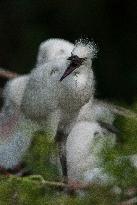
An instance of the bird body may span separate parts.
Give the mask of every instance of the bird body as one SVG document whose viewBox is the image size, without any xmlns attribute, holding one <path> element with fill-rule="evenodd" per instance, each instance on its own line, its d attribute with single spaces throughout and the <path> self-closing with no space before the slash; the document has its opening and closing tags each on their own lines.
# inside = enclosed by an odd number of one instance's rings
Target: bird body
<svg viewBox="0 0 137 205">
<path fill-rule="evenodd" d="M 101 154 L 103 147 L 106 143 L 109 148 L 116 145 L 116 135 L 117 129 L 112 125 L 115 119 L 115 115 L 107 104 L 105 104 L 98 102 L 92 97 L 79 111 L 79 113 L 68 136 L 66 144 L 66 153 L 67 161 L 68 177 L 70 182 L 76 180 L 86 183 L 112 184 L 114 180 L 113 177 L 106 174 L 102 164 L 101 158 Z M 102 122 L 104 123 L 102 126 Z"/>
<path fill-rule="evenodd" d="M 6 169 L 13 168 L 20 163 L 23 157 L 31 142 L 32 138 L 31 139 L 32 134 L 36 131 L 38 127 L 36 123 L 32 122 L 30 119 L 26 119 L 22 112 L 21 113 L 20 107 L 22 100 L 23 95 L 28 79 L 29 75 L 25 75 L 13 79 L 8 82 L 3 92 L 4 102 L 4 104 L 1 111 L 0 120 L 0 167 L 2 167 Z"/>
<path fill-rule="evenodd" d="M 76 115 L 77 116 L 79 111 L 82 106 L 86 103 L 93 97 L 94 89 L 94 79 L 93 72 L 91 68 L 92 58 L 92 46 L 90 49 L 90 45 L 86 45 L 79 42 L 74 48 L 71 53 L 76 53 L 81 51 L 81 57 L 86 57 L 86 59 L 81 66 L 80 66 L 62 81 L 60 82 L 59 80 L 63 74 L 70 64 L 70 60 L 68 60 L 69 56 L 67 56 L 49 61 L 46 63 L 33 69 L 30 75 L 29 80 L 26 87 L 22 101 L 21 109 L 25 115 L 32 119 L 46 119 L 49 113 L 53 112 L 57 109 L 60 109 L 61 116 L 60 125 L 62 120 L 66 125 L 68 118 L 74 119 Z"/>
<path fill-rule="evenodd" d="M 19 116 L 18 117 L 14 123 L 14 125 L 9 131 L 7 138 L 4 138 L 0 144 L 0 167 L 7 169 L 11 168 L 12 170 L 15 166 L 19 165 L 26 151 L 29 147 L 32 140 L 32 134 L 37 130 L 37 126 L 35 122 L 35 125 L 31 120 L 27 119 L 20 113 L 20 114 L 18 113 Z M 13 120 L 12 118 L 11 120 Z"/>
<path fill-rule="evenodd" d="M 71 131 L 67 138 L 66 149 L 68 176 L 71 183 L 76 180 L 86 183 L 98 183 L 102 185 L 114 185 L 117 179 L 109 173 L 104 169 L 104 161 L 102 161 L 102 152 L 104 148 L 109 149 L 113 148 L 118 142 L 117 138 L 117 134 L 120 131 L 115 128 L 113 124 L 116 116 L 114 115 L 116 114 L 134 118 L 134 113 L 128 111 L 112 105 L 113 104 L 105 103 L 95 100 L 90 101 L 81 108 L 79 114 Z M 117 163 L 125 159 L 130 161 L 131 165 L 136 168 L 137 157 L 136 155 L 124 156 L 117 158 L 115 162 L 113 160 L 112 163 Z M 111 161 L 108 162 L 111 163 Z"/>
<path fill-rule="evenodd" d="M 10 104 L 12 102 L 19 107 L 20 107 L 22 100 L 22 99 L 26 85 L 29 78 L 29 75 L 24 75 L 17 77 L 13 79 L 9 80 L 5 87 L 3 91 L 4 105 L 5 108 L 5 105 Z"/>
<path fill-rule="evenodd" d="M 87 183 L 93 183 L 98 182 L 96 183 L 104 184 L 112 182 L 112 177 L 106 174 L 101 163 L 101 152 L 106 142 L 109 142 L 109 147 L 113 147 L 115 145 L 116 141 L 115 135 L 111 133 L 105 133 L 104 131 L 97 122 L 85 121 L 80 121 L 75 124 L 68 137 L 66 145 L 67 161 L 68 172 L 68 176 L 71 181 L 76 180 Z"/>
<path fill-rule="evenodd" d="M 100 121 L 101 121 L 111 124 L 113 124 L 115 117 L 115 116 L 109 108 L 110 107 L 108 107 L 103 104 L 96 103 L 95 99 L 90 99 L 88 103 L 87 103 L 83 106 L 82 107 L 80 110 L 77 120 L 77 122 L 80 121 L 92 121 L 90 122 L 97 121 L 95 122 Z"/>
</svg>

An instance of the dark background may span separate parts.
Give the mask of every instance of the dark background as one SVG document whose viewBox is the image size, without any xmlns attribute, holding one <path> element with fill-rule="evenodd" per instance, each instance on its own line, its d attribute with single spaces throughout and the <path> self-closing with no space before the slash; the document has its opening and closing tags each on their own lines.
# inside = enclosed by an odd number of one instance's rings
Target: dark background
<svg viewBox="0 0 137 205">
<path fill-rule="evenodd" d="M 26 73 L 30 71 L 35 64 L 38 47 L 43 40 L 54 37 L 67 39 L 73 42 L 79 37 L 84 36 L 94 40 L 99 48 L 98 57 L 94 62 L 94 70 L 97 82 L 97 91 L 96 93 L 98 97 L 114 100 L 121 100 L 130 103 L 135 99 L 137 91 L 137 0 L 68 0 L 47 0 L 0 0 L 0 66 L 21 73 Z"/>
</svg>

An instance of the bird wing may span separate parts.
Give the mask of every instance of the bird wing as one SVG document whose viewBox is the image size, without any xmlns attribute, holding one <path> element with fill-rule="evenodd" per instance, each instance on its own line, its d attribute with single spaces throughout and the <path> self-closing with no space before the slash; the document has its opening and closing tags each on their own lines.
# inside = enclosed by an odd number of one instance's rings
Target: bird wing
<svg viewBox="0 0 137 205">
<path fill-rule="evenodd" d="M 5 106 L 2 110 L 2 112 L 0 114 L 0 142 L 2 142 L 6 140 L 10 139 L 10 138 L 12 135 L 17 125 L 18 120 L 20 116 L 20 112 L 18 108 L 16 108 L 18 107 L 12 104 L 8 105 L 10 106 Z"/>
<path fill-rule="evenodd" d="M 11 108 L 7 106 L 3 106 L 5 100 L 3 96 L 3 93 L 5 86 L 9 79 L 11 79 L 15 77 L 17 75 L 11 72 L 7 71 L 6 71 L 2 68 L 0 68 L 0 110 L 1 108 L 0 117 L 0 143 L 6 140 L 11 136 L 16 124 L 18 116 L 17 117 L 18 113 L 12 110 L 13 112 L 12 114 L 11 111 L 12 105 Z"/>
<path fill-rule="evenodd" d="M 8 71 L 9 70 L 5 70 L 2 68 L 0 68 L 0 109 L 2 107 L 3 103 L 3 90 L 8 80 L 9 80 L 16 77 L 18 75 L 16 73 Z"/>
</svg>

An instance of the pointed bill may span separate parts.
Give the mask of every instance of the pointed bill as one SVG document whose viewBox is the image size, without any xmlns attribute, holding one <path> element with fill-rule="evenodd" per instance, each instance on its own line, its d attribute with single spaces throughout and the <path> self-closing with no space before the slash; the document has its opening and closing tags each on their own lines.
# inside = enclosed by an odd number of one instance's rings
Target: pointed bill
<svg viewBox="0 0 137 205">
<path fill-rule="evenodd" d="M 69 65 L 60 79 L 60 81 L 61 81 L 74 71 L 76 68 L 80 67 L 85 60 L 85 58 L 79 58 L 79 57 L 75 55 L 70 57 L 67 59 L 71 61 Z"/>
<path fill-rule="evenodd" d="M 60 81 L 61 81 L 74 71 L 77 67 L 75 67 L 70 64 L 67 68 L 64 73 L 60 79 Z"/>
</svg>

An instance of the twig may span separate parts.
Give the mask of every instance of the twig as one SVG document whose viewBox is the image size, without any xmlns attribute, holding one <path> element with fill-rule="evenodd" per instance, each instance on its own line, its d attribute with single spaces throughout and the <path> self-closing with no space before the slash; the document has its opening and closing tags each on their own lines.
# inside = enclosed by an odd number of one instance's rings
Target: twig
<svg viewBox="0 0 137 205">
<path fill-rule="evenodd" d="M 95 99 L 94 102 L 94 104 L 102 106 L 110 110 L 112 113 L 126 117 L 132 118 L 136 118 L 137 120 L 137 113 L 134 112 L 121 106 L 115 105 L 106 101 L 100 100 Z"/>
<path fill-rule="evenodd" d="M 127 196 L 132 197 L 136 195 L 137 195 L 137 188 L 135 187 L 131 188 L 127 189 L 129 190 L 124 191 L 124 195 Z"/>
<path fill-rule="evenodd" d="M 118 205 L 133 205 L 137 203 L 137 197 L 136 197 L 129 199 L 129 200 L 118 203 Z"/>
<path fill-rule="evenodd" d="M 34 182 L 39 182 L 37 181 L 41 182 L 42 185 L 54 186 L 57 187 L 66 188 L 68 185 L 64 183 L 60 182 L 48 181 L 44 180 L 44 178 L 40 175 L 34 175 L 27 177 L 23 177 L 31 180 Z"/>
<path fill-rule="evenodd" d="M 17 77 L 19 75 L 17 73 L 5 70 L 1 68 L 0 69 L 0 77 L 10 79 Z"/>
<path fill-rule="evenodd" d="M 27 177 L 23 177 L 31 180 L 34 182 L 39 182 L 37 181 L 41 182 L 41 184 L 45 186 L 46 185 L 58 188 L 65 188 L 70 190 L 75 189 L 73 190 L 84 189 L 88 189 L 94 184 L 90 184 L 80 183 L 77 185 L 77 184 L 74 186 L 70 185 L 72 184 L 67 184 L 62 182 L 48 181 L 44 180 L 44 178 L 40 175 L 34 175 Z"/>
</svg>

